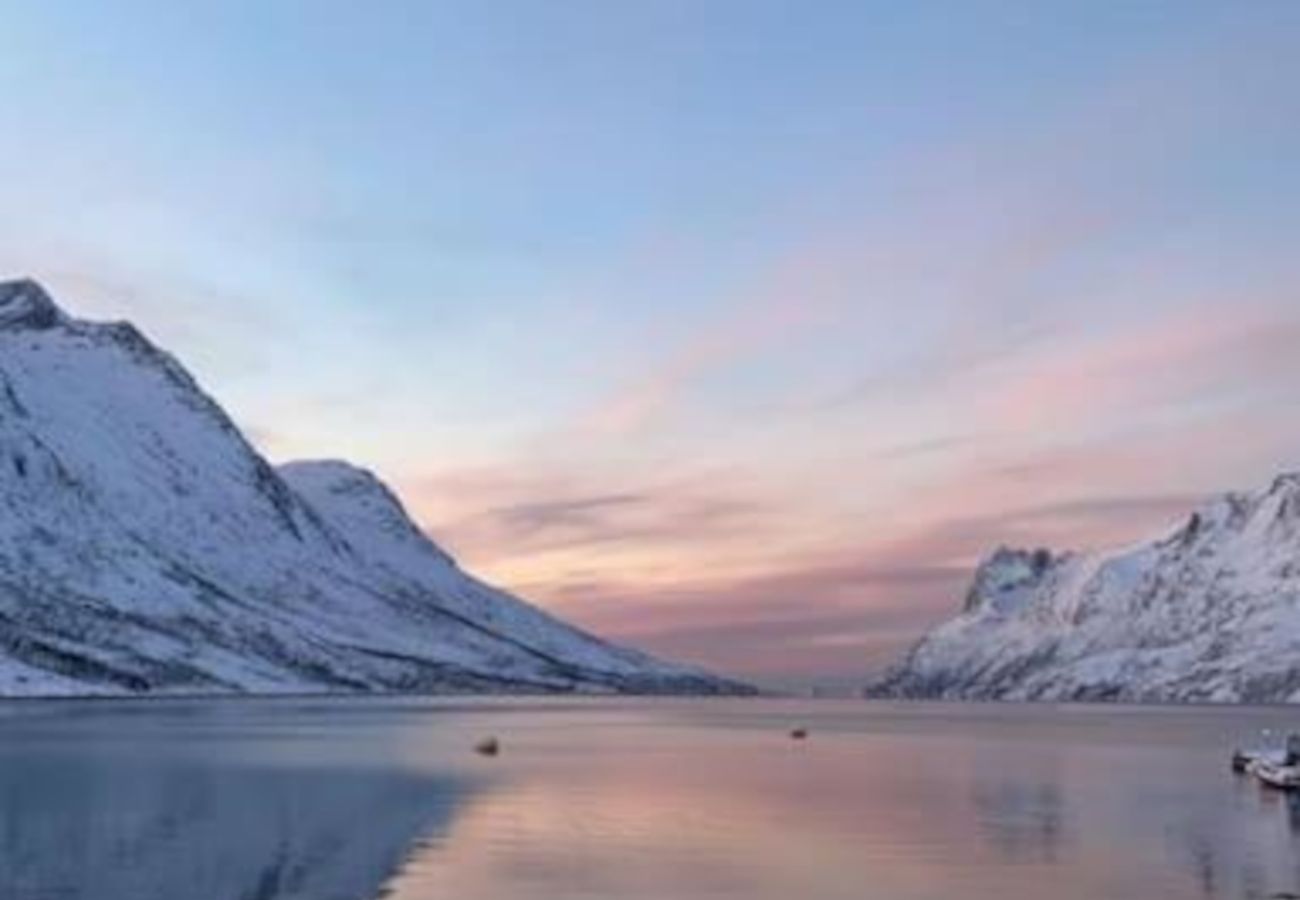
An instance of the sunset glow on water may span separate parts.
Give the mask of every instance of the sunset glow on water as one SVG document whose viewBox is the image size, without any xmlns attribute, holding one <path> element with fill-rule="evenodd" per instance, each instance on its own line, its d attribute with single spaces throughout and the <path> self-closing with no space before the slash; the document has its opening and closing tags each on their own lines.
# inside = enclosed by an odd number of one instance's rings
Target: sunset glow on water
<svg viewBox="0 0 1300 900">
<path fill-rule="evenodd" d="M 1236 742 L 1288 721 L 1280 709 L 892 705 L 842 701 L 379 701 L 265 701 L 24 704 L 6 708 L 0 762 L 7 896 L 17 900 L 172 900 L 177 897 L 308 897 L 488 900 L 719 900 L 995 898 L 1249 898 L 1300 885 L 1300 807 L 1228 772 L 1227 752 Z M 478 757 L 471 747 L 488 733 L 501 739 L 500 757 Z M 789 739 L 793 723 L 810 730 L 806 741 Z"/>
</svg>

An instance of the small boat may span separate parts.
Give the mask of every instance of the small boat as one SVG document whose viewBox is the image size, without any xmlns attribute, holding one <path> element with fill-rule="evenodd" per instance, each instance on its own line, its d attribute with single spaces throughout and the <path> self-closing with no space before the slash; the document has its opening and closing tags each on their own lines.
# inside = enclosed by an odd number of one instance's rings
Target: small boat
<svg viewBox="0 0 1300 900">
<path fill-rule="evenodd" d="M 1261 763 L 1276 766 L 1295 766 L 1300 764 L 1300 735 L 1292 734 L 1286 738 L 1284 747 L 1267 747 L 1273 740 L 1271 731 L 1266 729 L 1261 734 L 1263 746 L 1247 749 L 1238 748 L 1233 751 L 1230 762 L 1232 771 L 1239 774 L 1251 774 L 1256 763 Z"/>
<path fill-rule="evenodd" d="M 500 751 L 500 743 L 496 737 L 492 736 L 479 741 L 474 748 L 475 752 L 480 755 L 492 757 L 497 756 Z"/>
<path fill-rule="evenodd" d="M 1285 790 L 1294 790 L 1300 788 L 1300 766 L 1280 764 L 1261 760 L 1257 760 L 1249 765 L 1249 771 L 1262 783 L 1270 787 Z"/>
<path fill-rule="evenodd" d="M 1284 752 L 1279 750 L 1247 749 L 1238 749 L 1233 751 L 1231 759 L 1231 768 L 1233 772 L 1240 774 L 1250 774 L 1254 765 L 1258 763 L 1277 765 L 1283 765 L 1286 761 Z"/>
</svg>

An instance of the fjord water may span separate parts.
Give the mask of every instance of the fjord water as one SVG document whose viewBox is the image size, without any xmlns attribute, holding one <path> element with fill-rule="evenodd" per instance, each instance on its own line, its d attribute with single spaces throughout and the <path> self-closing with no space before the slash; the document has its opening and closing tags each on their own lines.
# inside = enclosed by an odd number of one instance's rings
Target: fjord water
<svg viewBox="0 0 1300 900">
<path fill-rule="evenodd" d="M 1287 729 L 1300 715 L 1285 709 L 912 704 L 770 700 L 281 700 L 28 702 L 0 705 L 0 860 L 3 897 L 19 899 L 172 900 L 366 900 L 370 898 L 483 900 L 893 898 L 1253 898 L 1300 892 L 1300 805 L 1228 772 L 1227 749 L 1264 728 Z M 501 756 L 477 757 L 472 745 L 488 734 L 501 738 Z M 794 725 L 810 729 L 807 741 L 789 739 Z"/>
</svg>

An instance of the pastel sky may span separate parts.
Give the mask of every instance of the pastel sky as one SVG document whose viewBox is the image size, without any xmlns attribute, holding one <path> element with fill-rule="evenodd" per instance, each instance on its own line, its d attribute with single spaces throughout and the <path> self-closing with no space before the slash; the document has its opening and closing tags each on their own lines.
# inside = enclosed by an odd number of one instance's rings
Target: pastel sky
<svg viewBox="0 0 1300 900">
<path fill-rule="evenodd" d="M 600 633 L 771 684 L 858 681 L 959 606 L 972 565 L 997 544 L 1109 547 L 1162 529 L 1206 493 L 1257 486 L 1300 460 L 1300 4 L 1287 0 L 809 2 L 754 0 L 489 0 L 485 2 L 0 2 L 1 272 L 36 275 L 80 315 L 131 319 L 183 358 L 273 459 L 340 455 L 370 466 L 397 487 L 420 522 L 468 567 Z"/>
</svg>

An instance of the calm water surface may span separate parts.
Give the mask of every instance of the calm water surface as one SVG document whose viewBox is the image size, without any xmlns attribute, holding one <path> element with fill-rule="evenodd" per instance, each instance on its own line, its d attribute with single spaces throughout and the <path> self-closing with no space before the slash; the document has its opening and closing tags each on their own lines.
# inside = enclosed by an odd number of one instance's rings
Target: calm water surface
<svg viewBox="0 0 1300 900">
<path fill-rule="evenodd" d="M 585 898 L 761 900 L 1179 898 L 1264 898 L 1300 892 L 1300 805 L 1227 772 L 1226 751 L 1245 735 L 1300 724 L 1300 713 L 1285 710 L 913 705 L 778 701 L 434 701 L 433 700 L 22 702 L 0 705 L 0 896 L 17 900 L 272 900 L 277 897 L 322 900 L 581 900 Z M 487 733 L 502 738 L 502 756 L 481 759 L 468 749 Z M 786 737 L 796 724 L 812 730 L 804 743 Z"/>
</svg>

